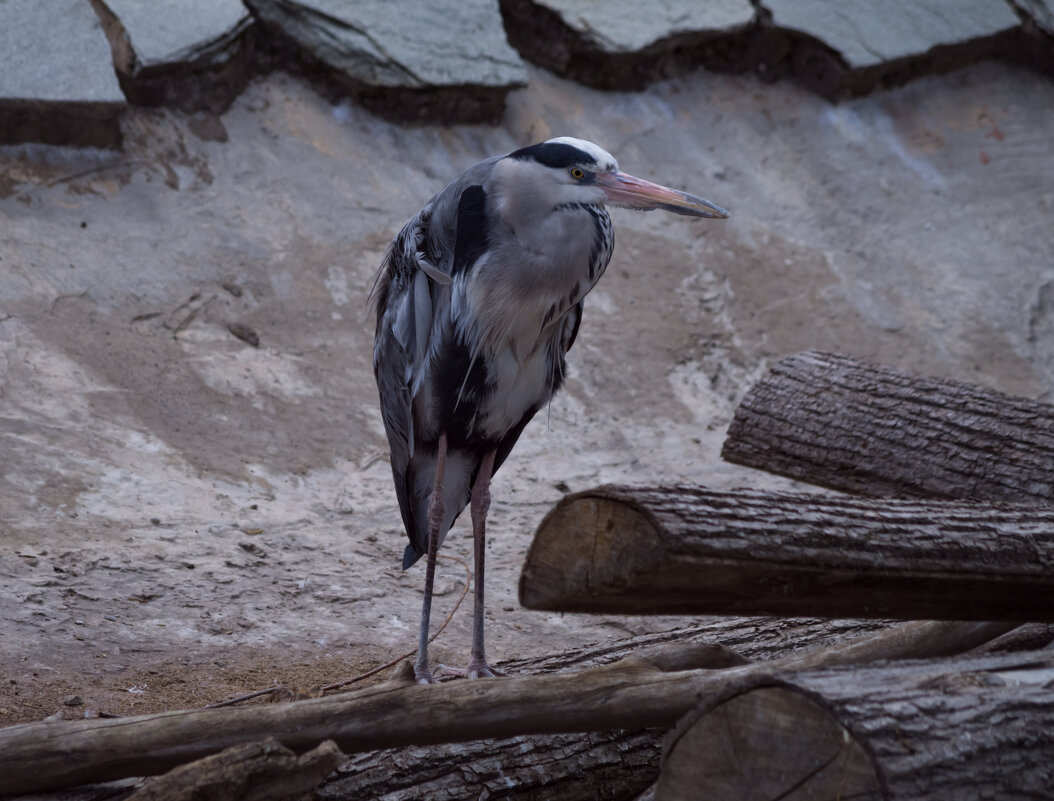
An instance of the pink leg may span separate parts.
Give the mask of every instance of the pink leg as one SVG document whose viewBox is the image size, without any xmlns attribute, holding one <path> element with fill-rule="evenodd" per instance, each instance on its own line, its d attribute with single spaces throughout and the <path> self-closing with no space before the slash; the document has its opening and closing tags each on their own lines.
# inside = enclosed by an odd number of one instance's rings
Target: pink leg
<svg viewBox="0 0 1054 801">
<path fill-rule="evenodd" d="M 471 494 L 471 513 L 473 528 L 475 572 L 473 635 L 469 663 L 465 673 L 467 678 L 492 677 L 505 675 L 490 667 L 486 661 L 484 643 L 485 531 L 486 516 L 490 506 L 490 484 L 496 452 L 490 451 L 482 460 Z"/>
<path fill-rule="evenodd" d="M 434 577 L 439 538 L 445 512 L 443 497 L 443 480 L 447 450 L 447 440 L 444 432 L 439 438 L 433 490 L 430 500 L 428 513 L 429 531 L 423 606 L 419 636 L 419 645 L 414 669 L 416 682 L 423 684 L 435 682 L 428 660 L 428 643 L 430 628 L 430 615 L 434 583 Z"/>
</svg>

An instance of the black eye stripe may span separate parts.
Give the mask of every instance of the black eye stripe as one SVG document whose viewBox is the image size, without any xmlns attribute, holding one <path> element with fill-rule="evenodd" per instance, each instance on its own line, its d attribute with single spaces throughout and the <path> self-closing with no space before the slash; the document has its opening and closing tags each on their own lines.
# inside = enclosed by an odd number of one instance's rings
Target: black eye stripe
<svg viewBox="0 0 1054 801">
<path fill-rule="evenodd" d="M 596 164 L 596 159 L 590 154 L 574 146 L 564 143 L 547 142 L 520 149 L 508 155 L 509 158 L 521 160 L 533 160 L 548 167 L 557 168 L 567 168 L 579 164 Z"/>
</svg>

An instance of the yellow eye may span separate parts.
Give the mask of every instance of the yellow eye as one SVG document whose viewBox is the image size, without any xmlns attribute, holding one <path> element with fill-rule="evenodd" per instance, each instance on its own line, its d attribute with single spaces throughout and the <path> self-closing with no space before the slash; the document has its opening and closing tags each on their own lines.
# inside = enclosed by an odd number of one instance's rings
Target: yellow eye
<svg viewBox="0 0 1054 801">
<path fill-rule="evenodd" d="M 577 167 L 572 167 L 570 172 L 571 177 L 576 180 L 580 180 L 585 177 L 585 173 L 582 169 Z"/>
</svg>

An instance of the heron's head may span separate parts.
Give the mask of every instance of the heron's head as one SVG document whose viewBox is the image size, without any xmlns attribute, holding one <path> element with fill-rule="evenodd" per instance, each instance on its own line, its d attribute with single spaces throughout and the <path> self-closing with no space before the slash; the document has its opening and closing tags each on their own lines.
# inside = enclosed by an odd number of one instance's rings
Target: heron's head
<svg viewBox="0 0 1054 801">
<path fill-rule="evenodd" d="M 525 194 L 540 202 L 557 206 L 564 204 L 607 204 L 639 210 L 660 209 L 684 215 L 711 218 L 725 218 L 729 216 L 727 211 L 708 201 L 688 193 L 649 182 L 621 172 L 614 157 L 594 143 L 570 137 L 560 137 L 514 151 L 499 163 L 507 191 Z"/>
</svg>

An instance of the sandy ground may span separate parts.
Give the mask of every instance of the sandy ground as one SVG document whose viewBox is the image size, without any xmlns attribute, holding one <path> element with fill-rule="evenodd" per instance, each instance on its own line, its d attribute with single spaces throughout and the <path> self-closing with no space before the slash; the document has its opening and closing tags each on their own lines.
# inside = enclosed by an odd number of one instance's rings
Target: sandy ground
<svg viewBox="0 0 1054 801">
<path fill-rule="evenodd" d="M 516 591 L 520 563 L 539 519 L 565 493 L 612 481 L 693 481 L 715 486 L 789 487 L 791 482 L 721 463 L 719 449 L 738 397 L 781 354 L 816 346 L 1044 399 L 1054 391 L 1054 84 L 1030 72 L 987 64 L 834 107 L 790 84 L 700 73 L 635 94 L 592 92 L 535 69 L 528 88 L 512 95 L 501 126 L 395 127 L 349 104 L 330 105 L 310 86 L 278 73 L 256 83 L 221 117 L 133 109 L 122 154 L 25 146 L 0 149 L 0 725 L 54 714 L 124 714 L 200 705 L 278 683 L 306 691 L 384 663 L 414 647 L 423 569 L 399 570 L 403 544 L 370 367 L 372 322 L 365 302 L 381 253 L 405 219 L 456 173 L 484 156 L 563 133 L 593 139 L 613 151 L 626 171 L 701 194 L 734 212 L 726 223 L 615 212 L 618 245 L 609 273 L 590 296 L 566 391 L 532 424 L 494 484 L 488 571 L 488 645 L 492 659 L 518 658 L 679 625 L 682 618 L 633 619 L 532 613 L 518 607 Z M 461 665 L 467 657 L 471 609 L 466 601 L 433 648 L 439 660 Z M 451 610 L 466 580 L 463 566 L 446 560 L 439 567 L 437 618 Z M 472 539 L 460 523 L 444 552 L 468 560 Z M 231 334 L 235 322 L 257 333 L 258 348 Z"/>
</svg>

